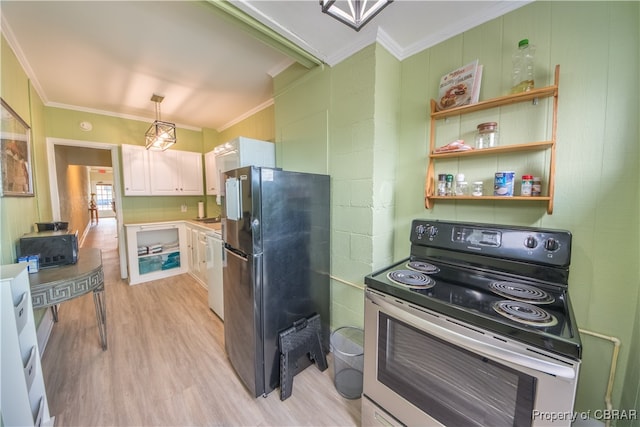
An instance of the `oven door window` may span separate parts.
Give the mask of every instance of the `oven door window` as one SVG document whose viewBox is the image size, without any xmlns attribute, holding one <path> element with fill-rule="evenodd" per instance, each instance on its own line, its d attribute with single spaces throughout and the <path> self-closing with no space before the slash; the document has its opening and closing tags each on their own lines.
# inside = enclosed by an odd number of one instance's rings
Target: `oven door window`
<svg viewBox="0 0 640 427">
<path fill-rule="evenodd" d="M 459 426 L 530 426 L 535 394 L 536 379 L 520 372 L 430 335 L 396 319 L 380 313 L 378 336 L 378 380 L 408 401 L 444 425 Z"/>
</svg>

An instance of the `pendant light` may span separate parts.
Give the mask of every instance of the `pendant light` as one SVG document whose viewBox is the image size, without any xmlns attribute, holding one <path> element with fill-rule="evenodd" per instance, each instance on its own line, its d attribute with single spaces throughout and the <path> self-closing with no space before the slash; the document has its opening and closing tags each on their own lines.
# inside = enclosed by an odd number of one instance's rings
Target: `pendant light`
<svg viewBox="0 0 640 427">
<path fill-rule="evenodd" d="M 146 139 L 146 150 L 164 151 L 174 144 L 176 143 L 176 133 L 175 124 L 167 122 L 161 120 L 160 115 L 160 103 L 163 101 L 164 97 L 159 95 L 153 94 L 150 100 L 155 103 L 156 109 L 156 119 L 147 131 L 145 135 Z"/>
<path fill-rule="evenodd" d="M 358 31 L 368 22 L 393 0 L 320 0 L 322 12 L 326 13 L 338 20 Z"/>
</svg>

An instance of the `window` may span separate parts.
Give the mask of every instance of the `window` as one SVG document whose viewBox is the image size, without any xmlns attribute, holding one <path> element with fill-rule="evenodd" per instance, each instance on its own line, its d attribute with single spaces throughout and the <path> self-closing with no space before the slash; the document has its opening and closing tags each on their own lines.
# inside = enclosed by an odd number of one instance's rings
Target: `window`
<svg viewBox="0 0 640 427">
<path fill-rule="evenodd" d="M 111 205 L 113 197 L 112 196 L 112 184 L 96 184 L 96 202 L 98 210 L 112 210 L 112 205 Z"/>
</svg>

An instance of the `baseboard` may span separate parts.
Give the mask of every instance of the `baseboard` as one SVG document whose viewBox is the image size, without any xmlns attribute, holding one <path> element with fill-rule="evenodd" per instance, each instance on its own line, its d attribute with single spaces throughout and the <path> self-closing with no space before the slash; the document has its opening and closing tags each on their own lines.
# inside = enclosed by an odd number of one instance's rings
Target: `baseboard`
<svg viewBox="0 0 640 427">
<path fill-rule="evenodd" d="M 91 229 L 91 222 L 89 222 L 85 228 L 81 236 L 80 237 L 79 247 L 83 247 L 85 239 L 86 239 L 87 235 Z"/>
<path fill-rule="evenodd" d="M 40 350 L 40 358 L 43 355 L 54 324 L 54 321 L 51 309 L 47 309 L 37 329 L 37 335 L 38 347 Z"/>
</svg>

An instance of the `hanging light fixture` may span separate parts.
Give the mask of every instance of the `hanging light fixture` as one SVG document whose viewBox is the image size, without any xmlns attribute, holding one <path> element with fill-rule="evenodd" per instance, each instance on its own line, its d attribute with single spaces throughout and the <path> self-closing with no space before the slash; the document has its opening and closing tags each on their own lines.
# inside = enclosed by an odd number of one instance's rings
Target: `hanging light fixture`
<svg viewBox="0 0 640 427">
<path fill-rule="evenodd" d="M 329 14 L 338 20 L 351 27 L 357 31 L 368 22 L 393 0 L 320 0 L 322 12 Z"/>
<path fill-rule="evenodd" d="M 160 118 L 160 103 L 163 101 L 164 97 L 159 95 L 153 94 L 150 100 L 156 103 L 156 119 L 147 131 L 145 135 L 146 139 L 146 149 L 149 150 L 163 151 L 167 149 L 171 146 L 176 143 L 176 133 L 175 124 L 163 121 Z"/>
</svg>

